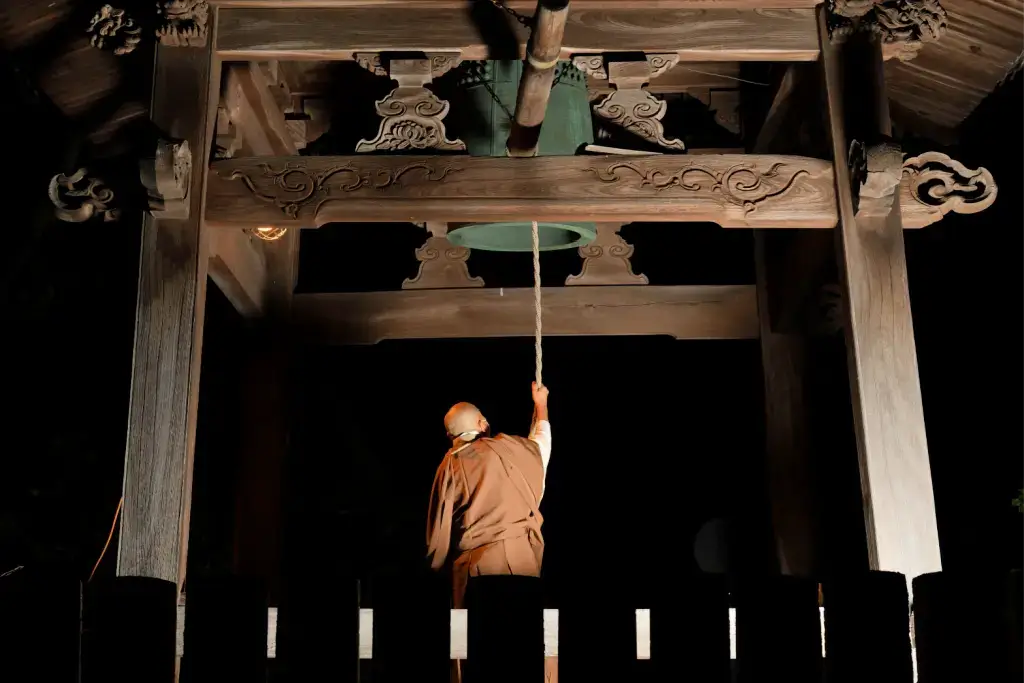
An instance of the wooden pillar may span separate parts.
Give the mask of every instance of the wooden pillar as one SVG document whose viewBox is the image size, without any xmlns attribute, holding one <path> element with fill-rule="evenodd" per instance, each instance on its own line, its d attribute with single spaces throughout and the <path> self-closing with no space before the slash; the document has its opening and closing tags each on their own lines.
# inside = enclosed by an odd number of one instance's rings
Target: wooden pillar
<svg viewBox="0 0 1024 683">
<path fill-rule="evenodd" d="M 788 231 L 754 230 L 754 249 L 765 407 L 765 467 L 777 561 L 783 575 L 815 576 L 823 569 L 821 509 L 816 493 L 818 486 L 811 443 L 810 422 L 804 376 L 811 371 L 806 327 L 800 320 L 808 297 L 820 280 L 823 267 L 832 256 L 831 236 L 815 230 Z M 821 94 L 805 65 L 793 64 L 786 68 L 752 150 L 760 154 L 809 154 L 797 141 L 801 118 L 813 104 L 813 94 Z"/>
<path fill-rule="evenodd" d="M 898 193 L 903 157 L 889 139 L 891 128 L 884 82 L 882 46 L 878 32 L 862 22 L 874 21 L 872 13 L 852 21 L 841 19 L 847 30 L 831 32 L 825 7 L 820 7 L 818 19 L 840 218 L 838 248 L 846 314 L 845 328 L 869 558 L 872 569 L 902 571 L 909 578 L 941 569 L 938 535 L 907 280 L 907 270 Z"/>
<path fill-rule="evenodd" d="M 813 473 L 803 378 L 806 370 L 807 342 L 798 331 L 777 329 L 776 315 L 771 304 L 772 295 L 782 289 L 781 280 L 788 275 L 780 272 L 780 264 L 773 249 L 781 235 L 767 235 L 759 229 L 754 235 L 760 339 L 764 380 L 765 428 L 765 457 L 768 492 L 777 559 L 781 572 L 786 575 L 813 576 L 819 567 L 820 540 L 818 536 L 817 507 L 814 502 L 815 480 Z"/>
<path fill-rule="evenodd" d="M 237 229 L 227 245 L 218 233 L 218 243 L 236 258 L 218 258 L 210 264 L 218 273 L 213 279 L 226 293 L 235 289 L 256 293 L 231 299 L 243 303 L 248 299 L 259 299 L 260 305 L 251 310 L 236 303 L 239 312 L 257 321 L 248 331 L 246 348 L 240 352 L 243 359 L 242 421 L 239 437 L 241 456 L 236 474 L 233 560 L 233 571 L 239 575 L 257 578 L 266 583 L 272 603 L 277 603 L 280 593 L 282 534 L 282 489 L 288 442 L 290 343 L 283 333 L 289 316 L 298 268 L 300 230 L 294 226 L 269 242 Z M 298 146 L 288 129 L 285 114 L 272 92 L 279 78 L 275 64 L 235 64 L 225 70 L 224 108 L 231 123 L 241 140 L 241 151 L 255 156 L 298 155 Z M 235 282 L 247 283 L 246 287 L 234 287 Z"/>
<path fill-rule="evenodd" d="M 209 146 L 213 125 L 220 65 L 211 51 L 212 39 L 202 46 L 178 47 L 159 45 L 155 51 L 154 88 L 151 116 L 155 124 L 172 137 L 187 139 L 194 155 L 188 218 L 176 220 L 146 216 L 143 221 L 133 368 L 123 492 L 124 500 L 118 554 L 118 574 L 122 576 L 148 576 L 176 582 L 181 587 L 187 553 L 192 471 L 208 259 L 200 225 Z"/>
<path fill-rule="evenodd" d="M 508 156 L 527 157 L 536 155 L 541 126 L 544 119 L 561 47 L 564 30 L 568 15 L 568 0 L 539 0 L 532 33 L 526 52 L 526 61 L 519 86 L 514 117 L 507 145 Z"/>
</svg>

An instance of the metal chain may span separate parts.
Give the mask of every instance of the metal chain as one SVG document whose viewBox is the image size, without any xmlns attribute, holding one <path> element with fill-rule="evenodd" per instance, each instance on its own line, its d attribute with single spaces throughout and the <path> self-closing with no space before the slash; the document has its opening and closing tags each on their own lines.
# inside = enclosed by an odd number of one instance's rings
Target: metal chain
<svg viewBox="0 0 1024 683">
<path fill-rule="evenodd" d="M 507 13 L 508 14 L 525 27 L 532 28 L 534 23 L 534 17 L 527 17 L 521 14 L 504 4 L 503 0 L 490 0 L 491 4 Z"/>
</svg>

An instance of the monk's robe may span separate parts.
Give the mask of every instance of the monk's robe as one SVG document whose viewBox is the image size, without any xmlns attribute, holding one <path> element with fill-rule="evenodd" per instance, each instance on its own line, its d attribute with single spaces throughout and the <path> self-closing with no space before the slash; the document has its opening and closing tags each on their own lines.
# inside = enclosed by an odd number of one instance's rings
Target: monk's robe
<svg viewBox="0 0 1024 683">
<path fill-rule="evenodd" d="M 540 421 L 530 439 L 501 434 L 494 438 L 481 437 L 448 451 L 437 472 L 429 505 L 427 531 L 428 556 L 435 571 L 450 566 L 453 582 L 453 602 L 455 608 L 464 608 L 466 584 L 470 576 L 493 575 L 540 576 L 544 545 L 541 529 L 543 520 L 539 508 L 544 486 L 545 472 L 550 449 L 550 427 L 546 421 Z"/>
</svg>

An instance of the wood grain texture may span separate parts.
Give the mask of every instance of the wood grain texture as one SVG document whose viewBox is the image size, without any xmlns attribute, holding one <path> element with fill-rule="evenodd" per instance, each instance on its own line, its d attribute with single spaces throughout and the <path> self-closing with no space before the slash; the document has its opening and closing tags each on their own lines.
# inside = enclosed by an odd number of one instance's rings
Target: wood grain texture
<svg viewBox="0 0 1024 683">
<path fill-rule="evenodd" d="M 310 341 L 334 344 L 373 344 L 385 339 L 474 338 L 532 336 L 534 332 L 533 291 L 526 289 L 501 289 L 434 290 L 295 295 L 294 322 Z M 750 339 L 758 337 L 756 296 L 753 286 L 643 286 L 559 287 L 543 289 L 544 330 L 546 335 L 668 335 L 680 339 Z"/>
<path fill-rule="evenodd" d="M 889 134 L 880 45 L 852 39 L 839 48 L 828 42 L 823 12 L 819 17 L 831 138 L 836 168 L 837 193 L 840 212 L 840 264 L 849 319 L 845 327 L 869 557 L 872 569 L 903 572 L 909 580 L 922 574 L 941 570 L 938 534 L 907 279 L 906 259 L 898 203 L 887 216 L 856 216 L 848 160 L 849 140 Z"/>
<path fill-rule="evenodd" d="M 530 40 L 526 48 L 527 53 L 519 83 L 512 124 L 506 146 L 508 157 L 531 157 L 536 155 L 541 126 L 545 116 L 568 17 L 568 6 L 553 11 L 542 3 L 538 3 Z"/>
<path fill-rule="evenodd" d="M 255 224 L 306 227 L 346 221 L 393 221 L 402 222 L 491 220 L 693 221 L 714 222 L 726 227 L 834 228 L 836 217 L 831 166 L 827 161 L 800 157 L 739 155 L 706 155 L 594 156 L 508 159 L 460 156 L 424 157 L 309 157 L 230 159 L 212 164 L 206 220 L 210 225 L 242 227 Z"/>
<path fill-rule="evenodd" d="M 200 228 L 206 171 L 202 163 L 192 177 L 190 220 L 144 218 L 142 239 L 131 394 L 124 476 L 124 497 L 118 553 L 118 575 L 154 577 L 182 584 L 187 551 L 192 469 L 208 256 Z M 173 137 L 187 139 L 194 150 L 208 150 L 213 125 L 219 72 L 209 48 L 182 49 L 159 46 L 156 50 L 151 116 L 155 124 Z"/>
<path fill-rule="evenodd" d="M 228 8 L 221 10 L 217 46 L 220 55 L 232 59 L 350 59 L 355 52 L 419 51 L 424 52 L 461 51 L 464 59 L 488 59 L 489 49 L 465 8 L 425 8 L 416 5 L 399 11 L 378 7 L 310 8 L 306 9 Z M 571 5 L 562 43 L 562 59 L 578 53 L 645 51 L 678 53 L 682 61 L 813 61 L 819 57 L 812 9 L 656 9 L 605 10 L 581 9 Z M 514 21 L 507 24 L 517 37 L 521 56 L 525 54 L 527 30 Z"/>
<path fill-rule="evenodd" d="M 652 79 L 646 89 L 653 94 L 663 94 L 685 92 L 693 90 L 705 90 L 717 88 L 730 88 L 738 86 L 740 75 L 740 63 L 720 62 L 690 62 L 673 67 L 666 72 Z M 592 76 L 587 76 L 588 90 L 592 95 L 609 93 L 613 89 L 607 79 L 599 79 Z"/>
<path fill-rule="evenodd" d="M 941 0 L 947 12 L 947 33 L 939 40 L 924 47 L 913 60 L 907 62 L 889 61 L 885 68 L 887 87 L 892 102 L 901 109 L 927 121 L 937 128 L 951 130 L 966 118 L 1003 77 L 1012 63 L 1024 50 L 1024 0 Z"/>
</svg>

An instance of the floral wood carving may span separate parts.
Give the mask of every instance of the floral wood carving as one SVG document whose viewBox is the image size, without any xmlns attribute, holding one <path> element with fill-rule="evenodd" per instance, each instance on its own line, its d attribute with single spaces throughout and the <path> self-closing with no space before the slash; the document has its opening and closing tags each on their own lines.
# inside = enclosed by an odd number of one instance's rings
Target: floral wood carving
<svg viewBox="0 0 1024 683">
<path fill-rule="evenodd" d="M 157 10 L 164 20 L 164 25 L 157 29 L 156 35 L 162 45 L 173 47 L 202 47 L 207 44 L 209 7 L 207 0 L 162 0 L 157 3 Z"/>
<path fill-rule="evenodd" d="M 430 59 L 418 60 L 393 60 L 390 65 L 390 76 L 400 84 L 383 99 L 376 102 L 376 109 L 382 120 L 376 137 L 371 140 L 363 139 L 358 142 L 355 149 L 357 153 L 430 149 L 450 151 L 466 151 L 465 143 L 460 140 L 448 140 L 443 121 L 449 110 L 449 102 L 440 99 L 424 86 L 433 79 L 434 58 L 443 58 L 435 65 L 439 69 L 447 69 L 458 56 L 436 55 Z"/>
<path fill-rule="evenodd" d="M 924 44 L 938 40 L 945 34 L 947 26 L 947 13 L 937 0 L 829 0 L 828 29 L 832 42 L 841 42 L 854 32 L 869 31 L 881 36 L 883 57 L 887 59 L 896 58 L 902 61 L 908 61 L 916 56 Z"/>
<path fill-rule="evenodd" d="M 969 214 L 980 212 L 993 204 L 997 196 L 997 187 L 991 173 L 983 167 L 972 170 L 945 154 L 938 152 L 930 152 L 904 160 L 902 170 L 904 183 L 909 184 L 910 193 L 917 202 L 931 208 L 937 215 L 936 220 L 950 212 Z"/>
<path fill-rule="evenodd" d="M 131 53 L 141 41 L 141 27 L 137 26 L 133 19 L 129 17 L 123 9 L 117 9 L 108 4 L 101 7 L 92 18 L 90 25 L 86 31 L 91 34 L 90 44 L 102 50 L 113 45 L 113 53 L 119 56 Z"/>
<path fill-rule="evenodd" d="M 379 76 L 388 76 L 387 72 L 382 63 L 380 53 L 354 53 L 353 58 L 359 66 L 373 74 Z"/>
<path fill-rule="evenodd" d="M 589 168 L 584 170 L 594 173 L 603 183 L 625 182 L 628 178 L 620 175 L 620 171 L 627 171 L 639 178 L 639 187 L 650 186 L 659 191 L 678 189 L 689 192 L 717 193 L 728 203 L 741 207 L 746 215 L 755 211 L 761 202 L 784 195 L 791 190 L 799 177 L 811 175 L 805 168 L 792 168 L 784 162 L 775 163 L 764 172 L 749 164 L 740 163 L 720 172 L 697 163 L 685 165 L 674 173 L 667 173 L 658 169 L 647 169 L 635 162 L 620 162 L 611 163 L 605 169 Z"/>
<path fill-rule="evenodd" d="M 403 281 L 402 289 L 418 289 L 467 288 L 484 287 L 484 280 L 480 277 L 470 277 L 467 264 L 470 254 L 470 248 L 453 245 L 446 236 L 447 225 L 442 223 L 426 225 L 431 233 L 423 245 L 415 251 L 416 257 L 420 264 L 416 278 L 408 278 Z"/>
<path fill-rule="evenodd" d="M 572 62 L 575 67 L 594 78 L 605 80 L 609 77 L 605 67 L 603 55 L 579 55 L 572 58 Z"/>
<path fill-rule="evenodd" d="M 351 192 L 366 188 L 381 190 L 400 185 L 403 177 L 410 172 L 421 171 L 424 181 L 441 182 L 450 174 L 463 169 L 449 165 L 437 167 L 425 162 L 412 163 L 396 169 L 385 167 L 371 169 L 364 167 L 357 168 L 347 163 L 312 172 L 299 163 L 292 162 L 277 171 L 265 162 L 257 165 L 263 172 L 254 179 L 250 173 L 239 169 L 232 172 L 228 179 L 241 181 L 255 197 L 280 209 L 288 218 L 297 219 L 304 208 L 315 203 L 314 215 L 324 201 L 330 198 L 333 192 Z M 268 183 L 258 180 L 270 181 L 268 191 L 260 188 Z"/>
<path fill-rule="evenodd" d="M 439 78 L 462 62 L 461 53 L 455 52 L 447 52 L 443 53 L 424 53 L 429 65 L 431 79 Z M 360 66 L 371 73 L 378 76 L 389 76 L 389 71 L 385 64 L 387 58 L 379 53 L 353 53 L 353 59 Z M 423 84 L 429 83 L 429 79 Z"/>
<path fill-rule="evenodd" d="M 154 158 L 144 159 L 140 162 L 140 174 L 143 185 L 146 189 L 149 212 L 152 216 L 176 219 L 188 219 L 190 211 L 190 200 L 189 193 L 192 177 L 192 155 L 187 140 L 172 141 L 162 139 L 157 142 Z"/>
<path fill-rule="evenodd" d="M 48 190 L 48 195 L 55 208 L 55 215 L 60 221 L 80 223 L 99 215 L 105 223 L 119 219 L 119 210 L 111 207 L 114 200 L 114 193 L 102 180 L 89 176 L 89 171 L 85 168 L 81 168 L 69 177 L 59 173 L 51 179 Z"/>
<path fill-rule="evenodd" d="M 679 139 L 666 139 L 661 121 L 667 110 L 667 103 L 652 95 L 647 90 L 615 90 L 593 108 L 595 113 L 611 122 L 644 139 L 670 149 L 685 151 L 685 144 Z"/>
<path fill-rule="evenodd" d="M 664 53 L 662 54 L 647 54 L 646 59 L 650 72 L 650 78 L 657 78 L 678 64 L 679 56 L 677 53 Z"/>
<path fill-rule="evenodd" d="M 609 83 L 615 87 L 614 91 L 593 107 L 594 113 L 648 141 L 669 149 L 685 152 L 685 145 L 680 139 L 666 139 L 662 120 L 667 110 L 667 103 L 651 94 L 643 87 L 653 76 L 652 58 L 659 58 L 658 67 L 665 71 L 678 60 L 675 54 L 661 55 L 648 55 L 647 61 L 613 62 L 608 65 Z"/>
<path fill-rule="evenodd" d="M 597 228 L 597 237 L 589 245 L 579 248 L 578 253 L 584 259 L 580 274 L 567 276 L 565 286 L 596 285 L 648 285 L 648 278 L 642 274 L 634 274 L 630 260 L 634 250 L 618 233 L 622 226 L 617 223 L 598 223 Z"/>
</svg>

